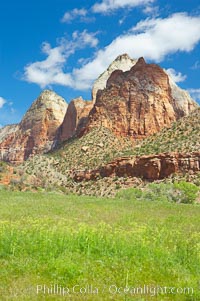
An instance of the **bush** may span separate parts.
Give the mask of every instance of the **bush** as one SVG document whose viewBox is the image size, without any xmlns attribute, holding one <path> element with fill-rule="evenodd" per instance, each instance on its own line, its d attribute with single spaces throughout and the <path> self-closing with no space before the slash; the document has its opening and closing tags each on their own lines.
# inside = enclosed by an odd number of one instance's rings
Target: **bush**
<svg viewBox="0 0 200 301">
<path fill-rule="evenodd" d="M 183 203 L 191 204 L 194 203 L 197 198 L 198 193 L 199 189 L 196 185 L 188 182 L 180 181 L 182 182 L 168 183 L 152 183 L 146 186 L 145 188 L 141 189 L 135 188 L 121 189 L 116 195 L 117 198 L 128 200 L 156 201 Z"/>
<path fill-rule="evenodd" d="M 175 182 L 174 184 L 174 188 L 178 190 L 180 192 L 179 195 L 179 202 L 182 203 L 190 204 L 194 203 L 197 198 L 197 196 L 199 189 L 195 184 L 183 181 L 179 182 Z"/>
<path fill-rule="evenodd" d="M 152 183 L 148 185 L 144 192 L 144 197 L 146 200 L 155 201 L 153 200 L 160 201 L 167 201 L 172 202 L 173 200 L 173 184 L 169 183 Z"/>
</svg>

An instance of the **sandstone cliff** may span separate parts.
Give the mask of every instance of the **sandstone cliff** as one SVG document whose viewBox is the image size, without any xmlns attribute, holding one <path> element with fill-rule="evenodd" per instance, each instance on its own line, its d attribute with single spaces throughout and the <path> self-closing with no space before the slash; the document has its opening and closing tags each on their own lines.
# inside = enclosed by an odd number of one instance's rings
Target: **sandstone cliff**
<svg viewBox="0 0 200 301">
<path fill-rule="evenodd" d="M 100 168 L 95 170 L 77 171 L 72 171 L 72 176 L 75 181 L 84 181 L 95 180 L 100 177 L 111 177 L 115 176 L 122 177 L 138 177 L 152 181 L 162 179 L 167 177 L 175 173 L 196 172 L 200 172 L 200 152 L 196 152 L 194 153 L 187 153 L 183 154 L 179 153 L 168 153 L 164 154 L 152 155 L 137 157 L 124 157 L 116 159 L 108 164 Z"/>
<path fill-rule="evenodd" d="M 196 110 L 194 110 L 188 115 L 181 118 L 176 122 L 172 124 L 171 128 L 163 128 L 160 132 L 141 141 L 137 141 L 137 146 L 131 150 L 129 149 L 127 153 L 124 151 L 123 156 L 131 155 L 138 156 L 155 154 L 176 152 L 177 153 L 192 153 L 200 151 L 200 106 Z"/>
<path fill-rule="evenodd" d="M 88 118 L 89 114 L 93 107 L 96 100 L 96 95 L 99 90 L 105 88 L 108 79 L 114 70 L 119 70 L 126 71 L 136 64 L 137 61 L 130 58 L 126 53 L 117 57 L 109 66 L 98 78 L 94 83 L 92 90 L 92 101 L 84 101 L 81 97 L 74 99 L 70 102 L 62 125 L 60 129 L 59 138 L 61 142 L 66 140 L 74 136 L 74 135 L 78 135 L 83 132 L 88 122 Z"/>
<path fill-rule="evenodd" d="M 179 88 L 166 73 L 163 69 L 154 64 L 147 64 L 142 57 L 137 61 L 130 59 L 127 54 L 119 56 L 97 80 L 94 85 L 93 90 L 93 101 L 84 101 L 81 97 L 71 101 L 68 107 L 65 100 L 52 91 L 45 90 L 31 107 L 18 125 L 7 126 L 0 130 L 0 159 L 6 161 L 15 163 L 19 163 L 25 160 L 31 155 L 47 152 L 53 148 L 58 142 L 62 142 L 74 136 L 80 137 L 94 128 L 100 128 L 104 127 L 109 129 L 118 136 L 131 137 L 135 139 L 145 138 L 154 133 L 159 132 L 162 128 L 171 126 L 171 123 L 190 113 L 197 105 L 191 98 L 187 92 Z"/>
<path fill-rule="evenodd" d="M 80 130 L 84 129 L 88 121 L 88 117 L 90 112 L 93 107 L 93 102 L 91 101 L 85 101 L 80 97 L 75 99 L 74 99 L 70 102 L 63 122 L 60 128 L 58 138 L 61 142 L 66 140 L 72 137 L 76 134 L 79 134 Z"/>
<path fill-rule="evenodd" d="M 168 74 L 169 80 L 169 86 L 170 84 L 172 98 L 175 100 L 175 104 L 177 105 L 177 109 L 183 112 L 184 115 L 188 115 L 194 108 L 194 102 L 193 100 L 187 91 L 184 90 L 177 86 L 176 84 L 170 76 Z M 196 103 L 195 105 L 195 109 L 197 107 Z"/>
<path fill-rule="evenodd" d="M 40 153 L 44 153 L 48 151 L 52 148 L 56 141 L 57 133 L 59 127 L 63 121 L 67 108 L 67 104 L 63 98 L 59 96 L 53 91 L 45 90 L 33 104 L 24 116 L 20 124 L 3 128 L 0 132 L 0 159 L 6 161 L 14 163 L 20 163 L 27 159 L 31 155 Z"/>
<path fill-rule="evenodd" d="M 127 55 L 129 54 L 121 54 L 123 55 L 119 55 L 109 66 L 106 71 L 102 73 L 94 83 L 92 90 L 92 99 L 95 103 L 96 99 L 96 97 L 98 90 L 102 90 L 102 89 L 106 88 L 106 84 L 108 79 L 112 73 L 113 71 L 118 70 L 126 71 L 129 70 L 136 64 L 137 60 L 132 59 Z"/>
<path fill-rule="evenodd" d="M 90 114 L 88 123 L 85 132 L 96 126 L 103 126 L 112 130 L 115 134 L 125 136 L 130 136 L 134 138 L 143 138 L 159 131 L 164 127 L 169 127 L 173 121 L 175 121 L 187 114 L 198 106 L 185 91 L 183 91 L 175 85 L 162 68 L 154 64 L 147 64 L 141 57 L 134 66 L 128 71 L 124 72 L 120 70 L 116 70 L 112 73 L 107 82 L 106 88 L 98 91 L 95 105 Z"/>
<path fill-rule="evenodd" d="M 45 187 L 53 183 L 57 186 L 63 186 L 73 192 L 94 195 L 111 195 L 121 187 L 128 187 L 144 183 L 148 181 L 161 180 L 172 175 L 173 180 L 183 179 L 189 181 L 194 181 L 199 182 L 200 162 L 200 154 L 199 150 L 200 136 L 200 107 L 185 117 L 181 118 L 169 128 L 163 128 L 160 132 L 141 141 L 132 141 L 128 138 L 122 137 L 117 137 L 109 128 L 94 128 L 85 135 L 80 138 L 69 142 L 53 153 L 47 156 L 39 155 L 25 162 L 21 168 L 28 175 L 34 176 L 33 181 L 37 181 L 42 180 Z"/>
</svg>

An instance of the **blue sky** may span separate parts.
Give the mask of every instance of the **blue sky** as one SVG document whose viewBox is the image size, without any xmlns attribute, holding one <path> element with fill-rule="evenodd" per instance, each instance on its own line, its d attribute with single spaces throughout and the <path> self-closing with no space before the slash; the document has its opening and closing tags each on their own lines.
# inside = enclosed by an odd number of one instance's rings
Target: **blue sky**
<svg viewBox="0 0 200 301">
<path fill-rule="evenodd" d="M 65 98 L 67 102 L 81 95 L 86 99 L 90 99 L 92 83 L 120 53 L 127 53 L 133 58 L 144 56 L 147 62 L 159 63 L 163 68 L 168 69 L 181 87 L 189 90 L 194 98 L 200 101 L 200 7 L 199 0 L 189 0 L 185 1 L 177 0 L 170 1 L 158 0 L 76 0 L 72 1 L 62 0 L 5 0 L 1 0 L 0 5 L 0 125 L 19 122 L 23 115 L 43 89 L 52 89 Z"/>
</svg>

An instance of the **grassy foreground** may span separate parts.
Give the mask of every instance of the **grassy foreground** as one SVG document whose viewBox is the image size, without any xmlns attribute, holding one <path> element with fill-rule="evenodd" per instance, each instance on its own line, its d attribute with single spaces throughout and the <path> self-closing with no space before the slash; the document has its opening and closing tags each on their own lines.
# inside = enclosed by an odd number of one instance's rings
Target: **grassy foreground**
<svg viewBox="0 0 200 301">
<path fill-rule="evenodd" d="M 200 211 L 200 205 L 188 205 L 157 201 L 145 201 L 119 198 L 113 199 L 96 199 L 92 197 L 80 197 L 72 195 L 67 196 L 53 193 L 33 193 L 13 192 L 0 190 L 0 300 L 103 300 L 136 300 L 140 301 L 153 300 L 200 300 L 199 283 L 200 259 L 200 225 L 199 221 Z M 180 293 L 160 293 L 156 296 L 154 290 L 157 286 L 178 288 Z M 149 286 L 151 292 L 147 294 L 141 294 L 133 288 Z M 69 294 L 59 295 L 60 290 L 64 287 L 69 289 Z M 194 292 L 182 293 L 183 288 L 193 288 Z M 47 288 L 54 288 L 53 292 L 48 294 Z"/>
</svg>

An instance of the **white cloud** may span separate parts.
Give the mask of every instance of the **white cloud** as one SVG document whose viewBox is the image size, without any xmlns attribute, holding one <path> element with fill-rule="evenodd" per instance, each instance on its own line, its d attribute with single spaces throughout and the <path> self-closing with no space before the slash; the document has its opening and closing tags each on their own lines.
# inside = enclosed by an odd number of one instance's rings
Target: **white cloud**
<svg viewBox="0 0 200 301">
<path fill-rule="evenodd" d="M 87 10 L 83 8 L 82 9 L 78 9 L 76 8 L 71 11 L 66 12 L 61 20 L 61 22 L 66 23 L 71 23 L 74 19 L 79 18 L 86 17 L 87 13 Z"/>
<path fill-rule="evenodd" d="M 119 36 L 115 39 L 106 47 L 97 51 L 91 59 L 82 60 L 82 66 L 79 68 L 74 68 L 69 74 L 63 71 L 67 61 L 68 56 L 72 54 L 78 49 L 88 46 L 93 47 L 97 46 L 98 41 L 94 33 L 92 34 L 85 31 L 82 33 L 75 32 L 71 42 L 64 40 L 57 47 L 53 48 L 46 42 L 43 46 L 43 51 L 47 56 L 46 60 L 39 62 L 33 63 L 25 67 L 25 75 L 24 77 L 27 81 L 37 83 L 42 87 L 53 84 L 59 84 L 82 90 L 91 88 L 93 82 L 108 66 L 117 56 L 124 53 L 128 53 L 133 58 L 137 58 L 142 56 L 146 59 L 156 62 L 161 62 L 166 56 L 180 51 L 187 52 L 192 51 L 196 45 L 200 40 L 200 17 L 190 16 L 185 13 L 176 13 L 164 19 L 158 18 L 147 19 L 140 22 L 126 33 Z M 178 80 L 183 80 L 183 75 L 175 73 Z"/>
<path fill-rule="evenodd" d="M 73 80 L 71 74 L 66 73 L 65 74 L 63 70 L 67 61 L 68 57 L 74 53 L 78 49 L 83 48 L 87 46 L 92 47 L 96 47 L 98 43 L 98 39 L 95 37 L 96 33 L 89 33 L 85 30 L 82 32 L 75 31 L 72 35 L 72 41 L 69 41 L 63 38 L 59 42 L 59 46 L 52 48 L 50 44 L 45 42 L 42 46 L 42 51 L 47 57 L 45 60 L 32 63 L 24 67 L 24 75 L 23 79 L 29 82 L 37 84 L 43 88 L 46 86 L 53 84 L 57 84 L 71 87 L 74 85 Z"/>
<path fill-rule="evenodd" d="M 191 95 L 196 101 L 200 101 L 200 88 L 196 89 L 188 89 L 188 91 Z"/>
<path fill-rule="evenodd" d="M 2 97 L 0 97 L 0 110 L 2 108 L 7 101 Z"/>
<path fill-rule="evenodd" d="M 164 19 L 158 18 L 149 19 L 140 22 L 127 33 L 120 36 L 111 42 L 108 46 L 103 49 L 98 51 L 93 59 L 81 68 L 73 71 L 78 86 L 80 82 L 80 87 L 87 89 L 91 86 L 93 80 L 97 78 L 117 56 L 124 53 L 128 53 L 133 59 L 142 56 L 146 59 L 149 59 L 158 62 L 162 61 L 167 55 L 172 54 L 179 51 L 183 51 L 187 52 L 191 51 L 200 40 L 200 17 L 191 17 L 184 13 L 178 13 Z"/>
<path fill-rule="evenodd" d="M 73 32 L 72 36 L 73 40 L 75 40 L 78 42 L 75 44 L 79 47 L 77 48 L 82 48 L 86 46 L 95 47 L 96 47 L 99 41 L 96 37 L 96 34 L 98 33 L 88 33 L 85 29 L 84 31 L 80 33 L 81 32 L 77 31 Z M 78 46 L 77 44 L 78 43 Z"/>
<path fill-rule="evenodd" d="M 175 81 L 176 83 L 185 81 L 187 77 L 186 75 L 182 75 L 182 73 L 180 72 L 178 72 L 172 68 L 168 68 L 170 69 L 165 70 L 169 76 L 173 79 L 174 83 Z"/>
<path fill-rule="evenodd" d="M 114 11 L 118 9 L 125 8 L 132 8 L 140 6 L 148 5 L 154 2 L 156 0 L 104 0 L 100 3 L 95 3 L 92 8 L 93 12 L 107 14 Z"/>
</svg>

